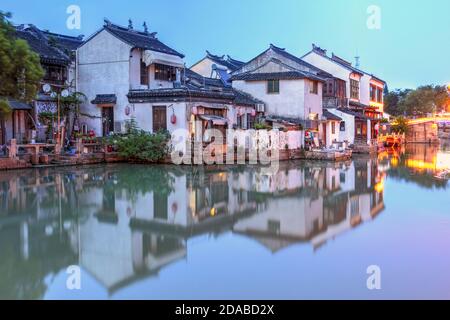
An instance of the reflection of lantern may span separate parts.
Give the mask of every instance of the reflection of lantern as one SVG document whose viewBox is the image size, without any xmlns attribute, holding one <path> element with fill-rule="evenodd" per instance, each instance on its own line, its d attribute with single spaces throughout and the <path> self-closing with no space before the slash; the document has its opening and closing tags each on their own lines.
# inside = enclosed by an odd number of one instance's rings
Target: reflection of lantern
<svg viewBox="0 0 450 320">
<path fill-rule="evenodd" d="M 197 115 L 198 113 L 198 108 L 194 106 L 193 108 L 192 106 L 192 114 Z"/>
<path fill-rule="evenodd" d="M 130 114 L 131 110 L 129 106 L 128 105 L 125 109 L 125 113 L 128 117 Z"/>
<path fill-rule="evenodd" d="M 175 114 L 174 113 L 171 117 L 171 122 L 172 124 L 176 124 L 177 120 L 177 118 Z"/>
</svg>

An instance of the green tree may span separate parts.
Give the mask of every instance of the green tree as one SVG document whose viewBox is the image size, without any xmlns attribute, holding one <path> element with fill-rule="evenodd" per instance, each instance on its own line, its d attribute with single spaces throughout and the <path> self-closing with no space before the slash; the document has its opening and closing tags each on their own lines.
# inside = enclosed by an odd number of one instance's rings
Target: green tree
<svg viewBox="0 0 450 320">
<path fill-rule="evenodd" d="M 11 13 L 6 13 L 0 10 L 0 121 L 3 133 L 4 131 L 4 117 L 11 111 L 6 97 L 14 98 L 21 101 L 30 102 L 35 98 L 39 87 L 39 83 L 44 74 L 44 72 L 40 64 L 39 56 L 30 49 L 26 41 L 16 38 L 15 34 L 15 30 L 10 21 L 11 17 Z"/>
<path fill-rule="evenodd" d="M 425 85 L 427 86 L 421 86 L 414 90 L 406 89 L 401 90 L 399 89 L 390 92 L 385 95 L 385 108 L 386 112 L 395 116 L 425 116 L 430 113 L 440 112 L 445 109 L 449 102 L 449 98 L 447 90 L 445 86 Z"/>
<path fill-rule="evenodd" d="M 401 116 L 397 118 L 396 118 L 393 124 L 392 129 L 393 132 L 401 134 L 409 132 L 408 131 L 408 119 L 405 118 Z"/>
</svg>

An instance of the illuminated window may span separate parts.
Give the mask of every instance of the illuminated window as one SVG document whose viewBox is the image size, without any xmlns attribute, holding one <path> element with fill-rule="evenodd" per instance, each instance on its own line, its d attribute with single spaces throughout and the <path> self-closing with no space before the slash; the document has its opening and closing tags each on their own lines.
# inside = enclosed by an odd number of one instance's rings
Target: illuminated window
<svg viewBox="0 0 450 320">
<path fill-rule="evenodd" d="M 176 69 L 175 67 L 161 64 L 155 64 L 155 80 L 168 81 L 175 81 L 176 79 Z"/>
</svg>

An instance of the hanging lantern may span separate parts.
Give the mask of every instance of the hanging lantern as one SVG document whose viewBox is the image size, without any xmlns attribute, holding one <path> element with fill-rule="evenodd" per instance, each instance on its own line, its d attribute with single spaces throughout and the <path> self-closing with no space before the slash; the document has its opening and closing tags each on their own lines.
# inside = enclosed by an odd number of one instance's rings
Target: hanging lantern
<svg viewBox="0 0 450 320">
<path fill-rule="evenodd" d="M 252 117 L 255 117 L 256 115 L 256 110 L 254 109 L 252 109 L 251 114 Z"/>
<path fill-rule="evenodd" d="M 177 118 L 175 114 L 174 113 L 171 117 L 171 122 L 172 124 L 176 124 L 177 120 Z"/>
<path fill-rule="evenodd" d="M 131 110 L 130 106 L 128 106 L 125 108 L 125 112 L 126 116 L 129 116 L 131 112 Z"/>
<path fill-rule="evenodd" d="M 193 106 L 191 111 L 193 115 L 198 115 L 198 108 L 195 106 Z"/>
</svg>

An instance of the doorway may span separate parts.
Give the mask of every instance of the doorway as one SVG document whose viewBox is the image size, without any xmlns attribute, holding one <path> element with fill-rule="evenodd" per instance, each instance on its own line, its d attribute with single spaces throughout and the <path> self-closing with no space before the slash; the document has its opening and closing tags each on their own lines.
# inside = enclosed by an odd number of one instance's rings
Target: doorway
<svg viewBox="0 0 450 320">
<path fill-rule="evenodd" d="M 167 108 L 164 106 L 153 106 L 153 114 L 152 112 L 153 120 L 153 133 L 156 133 L 160 131 L 166 131 L 167 129 Z"/>
<path fill-rule="evenodd" d="M 322 124 L 323 128 L 323 142 L 322 142 L 325 147 L 327 147 L 327 124 L 329 123 L 324 123 Z"/>
<path fill-rule="evenodd" d="M 102 132 L 104 137 L 109 136 L 114 130 L 114 108 L 112 107 L 103 107 L 102 110 L 102 116 L 103 128 Z"/>
</svg>

